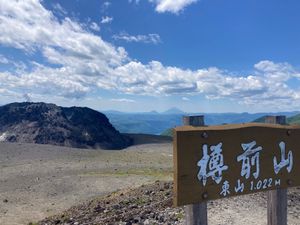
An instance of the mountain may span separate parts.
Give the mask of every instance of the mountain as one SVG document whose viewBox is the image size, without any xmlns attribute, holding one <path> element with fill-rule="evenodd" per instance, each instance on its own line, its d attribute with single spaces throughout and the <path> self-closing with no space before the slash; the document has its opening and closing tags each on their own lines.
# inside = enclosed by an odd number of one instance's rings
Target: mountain
<svg viewBox="0 0 300 225">
<path fill-rule="evenodd" d="M 109 114 L 125 114 L 125 113 L 120 111 L 114 110 L 106 110 L 108 111 L 103 111 L 104 114 L 108 113 Z"/>
<path fill-rule="evenodd" d="M 290 124 L 295 124 L 300 125 L 300 114 L 297 114 L 297 115 L 287 118 L 287 123 Z"/>
<path fill-rule="evenodd" d="M 293 115 L 289 117 L 288 116 L 286 120 L 287 124 L 298 124 L 299 126 L 300 122 L 300 114 L 295 114 L 297 115 Z M 263 116 L 258 118 L 252 121 L 253 122 L 260 123 L 264 123 L 266 118 L 269 115 L 265 115 Z"/>
<path fill-rule="evenodd" d="M 162 113 L 165 114 L 178 114 L 182 115 L 186 113 L 181 110 L 175 107 L 173 107 L 169 109 Z"/>
<path fill-rule="evenodd" d="M 170 129 L 167 129 L 160 134 L 162 136 L 174 137 L 173 136 L 173 128 L 168 128 Z"/>
<path fill-rule="evenodd" d="M 115 128 L 119 130 L 122 133 L 133 133 L 156 134 L 161 134 L 165 129 L 176 126 L 181 125 L 182 121 L 182 115 L 176 114 L 159 114 L 161 113 L 153 114 L 134 113 L 118 114 L 112 114 L 106 113 L 106 115 Z"/>
<path fill-rule="evenodd" d="M 137 133 L 156 134 L 160 134 L 167 130 L 167 129 L 182 125 L 182 116 L 187 114 L 175 108 L 174 108 L 162 113 L 117 113 L 119 114 L 106 112 L 105 113 L 113 125 L 117 129 L 122 133 Z M 266 115 L 277 115 L 294 116 L 300 112 L 280 112 L 278 113 L 252 113 L 254 114 L 246 113 L 190 113 L 187 115 L 204 115 L 204 120 L 206 125 L 215 125 L 235 123 L 243 123 L 250 122 Z"/>
<path fill-rule="evenodd" d="M 266 118 L 265 114 L 264 116 L 262 116 L 252 121 L 252 122 L 257 123 L 264 123 Z"/>
<path fill-rule="evenodd" d="M 0 107 L 0 141 L 20 142 L 57 145 L 84 148 L 97 148 L 99 147 L 105 149 L 121 149 L 131 145 L 132 142 L 130 138 L 119 133 L 110 123 L 105 115 L 97 111 L 84 107 L 72 107 L 68 108 L 64 107 L 60 107 L 53 104 L 39 103 L 13 103 Z"/>
</svg>

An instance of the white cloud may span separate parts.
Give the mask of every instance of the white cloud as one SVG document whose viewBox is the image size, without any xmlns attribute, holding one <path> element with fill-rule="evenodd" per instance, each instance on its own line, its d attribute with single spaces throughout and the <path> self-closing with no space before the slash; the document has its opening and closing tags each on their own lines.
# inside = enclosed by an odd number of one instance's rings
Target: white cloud
<svg viewBox="0 0 300 225">
<path fill-rule="evenodd" d="M 90 28 L 95 31 L 100 31 L 100 28 L 98 24 L 94 22 L 93 21 L 90 25 Z"/>
<path fill-rule="evenodd" d="M 266 105 L 279 106 L 283 109 L 299 104 L 300 98 L 300 89 L 290 88 L 289 83 L 292 79 L 300 80 L 300 72 L 288 63 L 277 63 L 265 60 L 254 65 L 253 72 L 249 74 L 232 74 L 228 71 L 213 67 L 195 70 L 183 69 L 172 66 L 166 66 L 156 60 L 145 64 L 138 61 L 132 61 L 124 48 L 114 46 L 86 29 L 83 25 L 76 22 L 67 17 L 60 21 L 37 0 L 25 1 L 10 1 L 0 0 L 0 45 L 22 50 L 26 53 L 39 53 L 51 64 L 56 66 L 43 65 L 37 62 L 10 62 L 4 54 L 0 61 L 13 65 L 10 70 L 0 72 L 0 95 L 3 100 L 6 96 L 23 98 L 24 93 L 34 96 L 44 96 L 45 102 L 50 98 L 57 98 L 73 99 L 94 96 L 97 91 L 103 89 L 122 93 L 153 96 L 184 95 L 199 95 L 211 99 L 231 99 L 241 104 L 258 105 L 262 107 Z"/>
<path fill-rule="evenodd" d="M 150 0 L 148 1 L 152 2 L 156 4 L 156 11 L 160 13 L 169 12 L 177 14 L 178 13 L 183 10 L 183 9 L 189 5 L 198 1 L 199 0 Z"/>
<path fill-rule="evenodd" d="M 101 22 L 102 24 L 111 23 L 113 21 L 113 17 L 105 16 L 106 17 L 102 17 Z"/>
<path fill-rule="evenodd" d="M 88 32 L 78 23 L 73 21 L 67 17 L 60 22 L 54 16 L 50 11 L 46 10 L 38 0 L 26 1 L 8 1 L 0 0 L 0 30 L 2 31 L 0 37 L 0 44 L 6 46 L 23 50 L 27 52 L 41 52 L 50 63 L 57 64 L 60 68 L 54 68 L 34 63 L 31 71 L 20 70 L 20 75 L 16 69 L 15 73 L 11 72 L 0 73 L 0 88 L 5 87 L 11 88 L 20 91 L 25 88 L 39 92 L 48 93 L 54 93 L 58 95 L 79 97 L 84 95 L 91 89 L 90 84 L 94 82 L 93 76 L 105 76 L 102 74 L 108 74 L 111 69 L 122 64 L 128 60 L 126 51 L 122 48 L 118 48 L 104 41 L 100 37 Z M 44 87 L 48 87 L 46 91 Z"/>
<path fill-rule="evenodd" d="M 251 76 L 245 77 L 233 77 L 223 71 L 216 68 L 199 69 L 195 71 L 189 70 L 185 70 L 175 67 L 166 67 L 159 62 L 153 61 L 148 64 L 143 64 L 139 62 L 130 62 L 124 65 L 117 67 L 114 71 L 114 77 L 118 77 L 116 87 L 123 92 L 127 93 L 156 95 L 185 94 L 204 94 L 207 98 L 214 99 L 224 97 L 246 97 L 263 91 L 265 87 L 261 78 Z"/>
<path fill-rule="evenodd" d="M 132 3 L 139 4 L 140 0 L 128 0 L 129 3 Z"/>
<path fill-rule="evenodd" d="M 131 103 L 135 103 L 136 101 L 131 99 L 123 98 L 119 98 L 117 99 L 111 99 L 111 101 L 118 102 Z"/>
<path fill-rule="evenodd" d="M 182 100 L 185 101 L 190 101 L 190 99 L 186 97 L 182 97 Z"/>
<path fill-rule="evenodd" d="M 24 96 L 23 97 L 26 102 L 32 102 L 32 98 L 30 94 L 26 93 L 22 95 Z"/>
<path fill-rule="evenodd" d="M 269 77 L 273 81 L 286 81 L 290 79 L 291 77 L 296 76 L 297 76 L 297 72 L 294 70 L 292 66 L 287 63 L 275 63 L 271 61 L 265 60 L 264 61 L 260 61 L 260 62 L 254 65 L 255 69 L 259 70 L 258 71 L 258 72 L 263 73 Z"/>
<path fill-rule="evenodd" d="M 101 11 L 103 12 L 107 11 L 111 4 L 111 2 L 107 1 L 106 1 L 102 4 Z"/>
<path fill-rule="evenodd" d="M 66 10 L 58 3 L 54 3 L 56 4 L 53 4 L 53 8 L 61 15 L 67 15 L 68 14 Z"/>
<path fill-rule="evenodd" d="M 9 64 L 10 62 L 11 61 L 4 56 L 0 54 L 0 64 Z"/>
<path fill-rule="evenodd" d="M 127 34 L 128 33 L 121 33 L 117 35 L 113 35 L 113 39 L 118 40 L 123 40 L 127 42 L 136 42 L 149 43 L 156 44 L 161 43 L 161 39 L 159 35 L 157 34 L 138 35 L 135 36 Z"/>
</svg>

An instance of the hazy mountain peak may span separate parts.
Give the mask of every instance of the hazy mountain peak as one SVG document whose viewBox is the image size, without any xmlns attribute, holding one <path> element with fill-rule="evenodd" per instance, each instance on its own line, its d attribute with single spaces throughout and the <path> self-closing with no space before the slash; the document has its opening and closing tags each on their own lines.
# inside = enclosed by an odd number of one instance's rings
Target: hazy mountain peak
<svg viewBox="0 0 300 225">
<path fill-rule="evenodd" d="M 173 107 L 169 109 L 162 113 L 167 114 L 182 114 L 186 113 L 184 112 L 178 108 L 177 107 Z"/>
</svg>

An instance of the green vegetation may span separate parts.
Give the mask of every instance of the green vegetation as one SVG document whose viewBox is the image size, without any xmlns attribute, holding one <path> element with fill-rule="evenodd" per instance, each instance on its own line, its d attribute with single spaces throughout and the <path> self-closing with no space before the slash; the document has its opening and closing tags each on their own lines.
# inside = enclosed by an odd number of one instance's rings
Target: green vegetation
<svg viewBox="0 0 300 225">
<path fill-rule="evenodd" d="M 287 118 L 287 124 L 295 124 L 300 125 L 300 114 L 298 114 Z M 264 123 L 266 116 L 263 116 L 258 118 L 254 120 L 253 121 L 253 122 L 260 123 Z"/>
<path fill-rule="evenodd" d="M 252 121 L 252 122 L 257 123 L 264 123 L 266 116 L 261 116 L 263 117 L 260 117 Z"/>
<path fill-rule="evenodd" d="M 184 218 L 184 214 L 180 212 L 180 213 L 177 214 L 176 217 L 179 221 L 180 220 Z"/>
<path fill-rule="evenodd" d="M 144 114 L 140 113 L 124 114 L 114 114 L 106 113 L 106 115 L 109 119 L 109 120 L 116 129 L 122 133 L 134 133 L 155 134 L 159 134 L 166 129 L 181 124 L 182 116 L 177 114 L 170 115 L 166 114 Z"/>
<path fill-rule="evenodd" d="M 172 139 L 170 136 L 155 135 L 147 134 L 126 134 L 124 135 L 131 137 L 129 138 L 133 139 L 133 144 L 135 145 L 151 143 L 151 144 L 156 143 L 171 143 Z"/>
<path fill-rule="evenodd" d="M 132 133 L 155 134 L 155 135 L 159 134 L 171 136 L 171 132 L 165 134 L 169 129 L 175 126 L 182 126 L 182 114 L 176 114 L 154 113 L 127 113 L 105 112 L 106 116 L 107 116 L 114 127 L 122 133 Z M 279 112 L 277 113 L 255 113 L 251 114 L 247 113 L 202 113 L 188 114 L 191 115 L 197 115 L 199 114 L 204 115 L 206 125 L 234 124 L 239 123 L 247 123 L 255 120 L 255 122 L 262 122 L 265 115 L 284 115 L 288 117 L 293 116 L 299 112 Z"/>
<path fill-rule="evenodd" d="M 287 123 L 290 124 L 295 124 L 300 125 L 300 114 L 297 114 L 297 115 L 287 118 Z"/>
<path fill-rule="evenodd" d="M 132 168 L 130 169 L 116 170 L 96 172 L 87 172 L 80 175 L 83 176 L 119 176 L 117 177 L 124 176 L 149 176 L 154 177 L 157 179 L 162 179 L 171 178 L 173 174 L 173 171 L 170 169 L 166 169 L 146 168 Z"/>
<path fill-rule="evenodd" d="M 287 117 L 287 124 L 296 125 L 300 125 L 300 114 L 295 115 L 290 117 Z M 257 123 L 264 123 L 267 116 L 268 115 L 261 115 L 261 116 L 257 118 L 250 122 Z M 167 129 L 160 134 L 162 136 L 166 136 L 173 137 L 173 128 L 168 128 L 170 129 Z"/>
<path fill-rule="evenodd" d="M 162 136 L 166 136 L 173 137 L 173 128 L 170 128 L 161 133 Z"/>
</svg>

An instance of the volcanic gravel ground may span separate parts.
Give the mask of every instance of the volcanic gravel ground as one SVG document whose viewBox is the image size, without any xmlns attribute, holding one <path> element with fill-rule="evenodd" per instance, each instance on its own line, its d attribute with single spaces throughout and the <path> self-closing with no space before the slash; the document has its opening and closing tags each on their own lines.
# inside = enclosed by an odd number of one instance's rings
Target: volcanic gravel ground
<svg viewBox="0 0 300 225">
<path fill-rule="evenodd" d="M 71 208 L 58 216 L 46 219 L 37 224 L 41 225 L 103 225 L 148 225 L 146 224 L 161 225 L 184 224 L 184 211 L 183 207 L 172 208 L 172 199 L 173 195 L 172 182 L 160 182 L 158 181 L 153 184 L 148 185 L 144 185 L 138 188 L 116 192 L 105 197 L 99 198 Z M 208 212 L 209 224 L 216 225 L 243 225 L 253 224 L 260 225 L 267 224 L 266 215 L 266 193 L 258 193 L 254 194 L 208 202 Z M 294 188 L 289 191 L 288 212 L 289 225 L 300 225 L 299 215 L 300 211 L 300 188 Z"/>
</svg>

